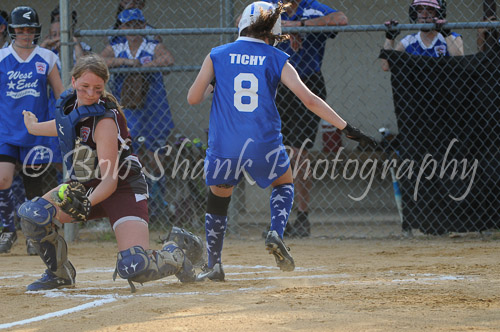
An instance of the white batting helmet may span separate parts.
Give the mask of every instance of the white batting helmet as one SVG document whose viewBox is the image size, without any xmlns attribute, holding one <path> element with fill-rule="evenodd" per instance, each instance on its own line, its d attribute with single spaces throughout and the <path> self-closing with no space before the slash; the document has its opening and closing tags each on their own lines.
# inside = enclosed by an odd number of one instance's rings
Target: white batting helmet
<svg viewBox="0 0 500 332">
<path fill-rule="evenodd" d="M 261 13 L 261 9 L 264 11 L 274 11 L 275 7 L 273 4 L 261 1 L 257 1 L 247 6 L 244 10 L 238 25 L 238 34 L 240 35 L 242 30 L 246 28 L 255 22 Z M 274 35 L 281 35 L 281 17 L 279 17 L 272 29 L 271 32 Z"/>
<path fill-rule="evenodd" d="M 439 19 L 445 19 L 446 17 L 446 0 L 413 0 L 409 8 L 409 12 L 410 22 L 415 23 L 417 20 L 418 14 L 416 8 L 418 6 L 427 6 L 432 7 L 436 9 L 437 17 Z"/>
<path fill-rule="evenodd" d="M 433 7 L 437 9 L 440 9 L 440 5 L 439 5 L 437 0 L 414 0 L 412 4 L 412 6 L 419 6 L 417 5 L 424 6 L 428 6 Z"/>
</svg>

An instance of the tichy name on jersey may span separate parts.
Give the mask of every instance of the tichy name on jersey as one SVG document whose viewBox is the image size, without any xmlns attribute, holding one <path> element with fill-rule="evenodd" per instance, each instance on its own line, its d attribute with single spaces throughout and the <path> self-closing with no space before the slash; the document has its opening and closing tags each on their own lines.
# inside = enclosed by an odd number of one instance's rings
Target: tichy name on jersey
<svg viewBox="0 0 500 332">
<path fill-rule="evenodd" d="M 263 65 L 264 62 L 266 58 L 266 56 L 251 55 L 245 54 L 239 54 L 231 53 L 229 54 L 230 58 L 230 63 L 232 64 L 253 65 L 253 66 L 258 65 Z"/>
</svg>

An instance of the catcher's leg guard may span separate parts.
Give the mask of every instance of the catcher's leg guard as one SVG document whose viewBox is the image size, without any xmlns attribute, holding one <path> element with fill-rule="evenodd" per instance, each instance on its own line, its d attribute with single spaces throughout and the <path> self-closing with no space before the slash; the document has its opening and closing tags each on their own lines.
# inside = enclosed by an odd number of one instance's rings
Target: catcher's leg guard
<svg viewBox="0 0 500 332">
<path fill-rule="evenodd" d="M 175 257 L 177 261 L 181 262 L 181 265 L 179 269 L 174 275 L 182 282 L 194 282 L 196 279 L 196 274 L 193 265 L 185 252 L 174 242 L 170 241 L 170 242 L 165 243 L 161 251 L 163 253 L 168 253 Z"/>
<path fill-rule="evenodd" d="M 166 238 L 160 238 L 164 244 L 171 241 L 175 242 L 183 251 L 192 264 L 202 266 L 205 264 L 203 255 L 204 253 L 204 248 L 203 243 L 201 238 L 191 232 L 179 227 L 173 226 Z"/>
<path fill-rule="evenodd" d="M 166 243 L 161 251 L 149 250 L 145 250 L 139 246 L 135 246 L 119 252 L 117 258 L 117 263 L 113 278 L 115 281 L 117 273 L 122 278 L 128 281 L 132 291 L 135 292 L 135 287 L 132 282 L 137 282 L 142 283 L 159 279 L 176 274 L 175 275 L 183 282 L 195 281 L 195 274 L 189 259 L 185 256 L 183 251 L 173 242 Z"/>
<path fill-rule="evenodd" d="M 56 276 L 70 281 L 73 285 L 76 273 L 73 266 L 67 257 L 67 244 L 63 237 L 59 235 L 51 222 L 56 213 L 56 209 L 53 204 L 43 198 L 35 197 L 33 200 L 25 202 L 19 207 L 18 212 L 21 222 L 22 230 L 27 239 L 31 242 L 44 263 L 52 274 Z"/>
</svg>

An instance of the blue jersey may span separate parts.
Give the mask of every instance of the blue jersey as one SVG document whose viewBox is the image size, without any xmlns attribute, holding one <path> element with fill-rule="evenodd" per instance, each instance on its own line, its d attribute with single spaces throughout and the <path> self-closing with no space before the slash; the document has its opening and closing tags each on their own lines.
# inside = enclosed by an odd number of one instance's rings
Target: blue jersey
<svg viewBox="0 0 500 332">
<path fill-rule="evenodd" d="M 215 73 L 216 83 L 210 116 L 209 129 L 209 148 L 207 152 L 215 156 L 223 158 L 255 158 L 263 158 L 268 153 L 282 145 L 281 122 L 275 103 L 275 97 L 282 70 L 289 57 L 283 52 L 267 44 L 261 40 L 247 37 L 240 37 L 237 41 L 214 48 L 210 54 Z"/>
<path fill-rule="evenodd" d="M 335 37 L 335 33 L 309 33 L 300 35 L 302 42 L 301 47 L 297 52 L 292 49 L 288 41 L 278 44 L 278 48 L 290 55 L 289 61 L 297 71 L 300 77 L 304 78 L 320 72 L 327 39 Z M 299 4 L 294 15 L 290 16 L 285 12 L 282 12 L 281 19 L 287 21 L 296 21 L 312 19 L 328 15 L 338 11 L 314 0 L 302 0 Z M 264 0 L 264 1 L 276 4 L 282 0 Z"/>
<path fill-rule="evenodd" d="M 151 72 L 146 75 L 149 85 L 148 93 L 147 93 L 145 105 L 143 110 L 135 110 L 136 113 L 141 112 L 150 119 L 151 123 L 156 124 L 153 129 L 170 132 L 174 125 L 170 110 L 164 83 L 162 73 L 158 72 Z M 131 53 L 126 38 L 117 40 L 111 45 L 114 52 L 115 57 L 119 58 L 138 59 L 143 64 L 150 62 L 154 59 L 154 53 L 155 49 L 159 43 L 157 40 L 143 39 L 143 42 L 137 51 L 135 57 Z M 118 98 L 120 98 L 123 84 L 127 74 L 115 74 L 111 87 L 113 94 Z M 152 128 L 148 128 L 150 131 Z"/>
<path fill-rule="evenodd" d="M 37 117 L 39 122 L 50 120 L 48 105 L 48 76 L 56 64 L 57 60 L 57 56 L 49 50 L 37 46 L 26 60 L 22 60 L 17 54 L 11 44 L 9 47 L 0 49 L 0 142 L 4 142 L 17 146 L 30 147 L 38 145 L 45 145 L 50 139 L 40 136 L 35 136 L 28 133 L 25 127 L 22 111 L 27 110 L 33 112 Z"/>
<path fill-rule="evenodd" d="M 429 47 L 426 47 L 421 39 L 420 32 L 409 35 L 403 38 L 401 42 L 404 47 L 406 52 L 415 55 L 431 56 L 432 57 L 450 56 L 447 44 L 445 39 L 442 34 L 438 33 L 434 39 Z M 455 39 L 461 35 L 452 32 L 452 35 Z"/>
</svg>

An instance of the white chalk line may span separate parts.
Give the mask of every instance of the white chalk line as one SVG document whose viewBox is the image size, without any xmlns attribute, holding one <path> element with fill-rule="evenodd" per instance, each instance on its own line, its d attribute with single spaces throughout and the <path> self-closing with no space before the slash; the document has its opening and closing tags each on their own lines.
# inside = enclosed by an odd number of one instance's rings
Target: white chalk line
<svg viewBox="0 0 500 332">
<path fill-rule="evenodd" d="M 122 286 L 104 287 L 68 288 L 44 291 L 25 292 L 29 294 L 41 294 L 46 298 L 93 299 L 94 301 L 71 308 L 15 322 L 0 325 L 0 330 L 15 326 L 28 324 L 39 321 L 70 314 L 123 299 L 138 297 L 171 298 L 187 296 L 218 296 L 231 294 L 270 290 L 279 286 L 251 287 L 243 287 L 235 289 L 219 289 L 215 291 L 200 291 L 134 294 L 127 295 L 111 294 L 94 295 L 90 294 L 80 294 L 76 292 L 95 291 L 114 291 L 128 289 L 128 285 Z M 323 282 L 322 285 L 370 284 L 391 285 L 398 283 L 430 283 L 454 281 L 472 281 L 478 279 L 478 276 L 467 276 L 439 275 L 426 273 L 422 274 L 410 274 L 391 271 L 382 274 L 389 276 L 398 275 L 398 279 L 386 280 L 365 281 L 349 280 L 338 280 L 334 282 Z M 271 280 L 281 280 L 342 279 L 354 277 L 348 274 L 335 274 L 297 275 L 289 276 L 281 274 L 280 276 L 260 276 L 252 278 L 241 278 L 229 279 L 228 282 Z M 246 270 L 250 269 L 259 270 L 258 273 L 276 273 L 279 269 L 266 266 L 253 266 L 229 265 L 225 268 Z M 108 273 L 114 269 L 102 268 L 81 270 L 80 274 Z M 173 284 L 179 281 L 163 279 L 163 280 L 143 285 L 140 290 L 144 290 L 147 288 L 157 286 L 159 282 L 166 284 Z M 226 275 L 237 276 L 242 275 L 255 274 L 256 270 L 251 272 L 238 272 L 226 273 Z M 296 269 L 296 271 L 310 272 L 325 269 L 321 268 Z M 28 274 L 4 276 L 3 278 L 22 278 Z M 80 283 L 94 284 L 107 282 L 85 281 Z M 408 278 L 401 277 L 406 274 Z"/>
<path fill-rule="evenodd" d="M 250 287 L 240 288 L 233 290 L 220 290 L 216 292 L 191 292 L 157 293 L 135 294 L 126 295 L 110 294 L 101 295 L 81 294 L 74 294 L 74 292 L 79 292 L 97 290 L 104 290 L 108 291 L 128 289 L 128 286 L 106 287 L 92 287 L 73 289 L 75 288 L 66 288 L 58 290 L 40 291 L 34 292 L 28 291 L 27 294 L 43 294 L 44 297 L 52 298 L 61 297 L 73 299 L 99 299 L 92 302 L 67 309 L 27 319 L 0 325 L 0 329 L 9 328 L 15 326 L 24 325 L 39 321 L 74 313 L 79 311 L 117 301 L 119 299 L 123 299 L 137 297 L 169 298 L 190 295 L 220 296 L 230 293 L 239 293 L 257 291 L 262 291 L 274 288 L 274 286 L 268 286 L 260 288 Z M 243 270 L 247 269 L 256 270 L 260 273 L 274 273 L 280 270 L 276 267 L 265 266 L 259 265 L 255 266 L 227 265 L 226 268 Z M 87 274 L 112 273 L 115 269 L 105 268 L 95 268 L 78 271 L 78 274 Z M 27 277 L 35 277 L 39 275 L 29 274 L 16 274 L 0 276 L 0 279 L 17 279 Z M 322 268 L 303 268 L 297 267 L 296 272 L 309 272 L 324 269 Z M 252 274 L 257 273 L 253 271 L 251 272 L 239 272 L 227 273 L 228 276 L 234 276 Z M 100 283 L 110 283 L 107 281 L 98 282 L 94 281 L 86 281 L 78 283 L 89 283 L 93 284 Z M 179 281 L 173 280 L 162 280 L 163 283 L 171 284 Z M 156 286 L 152 283 L 144 285 L 142 288 Z M 11 288 L 16 286 L 0 286 L 0 288 L 7 287 Z M 240 280 L 252 280 L 252 278 L 248 278 Z M 253 280 L 259 280 L 262 278 L 253 278 Z"/>
<path fill-rule="evenodd" d="M 98 298 L 98 300 L 71 308 L 62 310 L 23 320 L 4 324 L 0 324 L 0 330 L 16 326 L 29 324 L 31 323 L 62 316 L 80 311 L 100 306 L 117 301 L 121 299 L 127 299 L 139 297 L 169 298 L 189 295 L 193 296 L 200 295 L 204 295 L 219 296 L 234 293 L 243 293 L 248 292 L 263 291 L 275 288 L 275 286 L 260 287 L 262 288 L 252 287 L 240 288 L 233 290 L 221 290 L 217 292 L 186 292 L 164 293 L 154 293 L 138 294 L 122 295 L 114 294 L 98 295 L 76 294 L 66 294 L 67 289 L 44 291 L 26 293 L 44 293 L 44 297 L 53 298 Z"/>
<path fill-rule="evenodd" d="M 93 308 L 109 303 L 117 301 L 117 298 L 107 298 L 105 299 L 101 299 L 88 303 L 80 305 L 75 307 L 54 312 L 31 318 L 10 323 L 0 324 L 0 329 L 4 329 L 9 328 L 16 326 L 29 324 L 31 323 L 49 319 L 62 316 L 91 308 Z"/>
<path fill-rule="evenodd" d="M 258 265 L 254 266 L 232 265 L 224 265 L 224 269 L 251 270 L 259 270 L 258 273 L 271 273 L 279 271 L 279 267 L 271 266 Z M 100 273 L 113 275 L 114 268 L 99 267 L 97 268 L 77 270 L 77 275 L 88 274 L 100 274 Z M 5 273 L 0 275 L 0 280 L 5 279 L 16 279 L 26 277 L 31 277 L 38 278 L 42 275 L 43 271 L 39 271 L 41 272 L 37 274 L 31 273 L 22 273 L 18 272 L 14 274 Z M 326 269 L 326 267 L 318 267 L 310 268 L 296 267 L 294 272 L 302 272 L 321 271 Z M 238 272 L 236 273 L 226 273 L 226 275 L 251 274 L 256 272 Z"/>
</svg>

